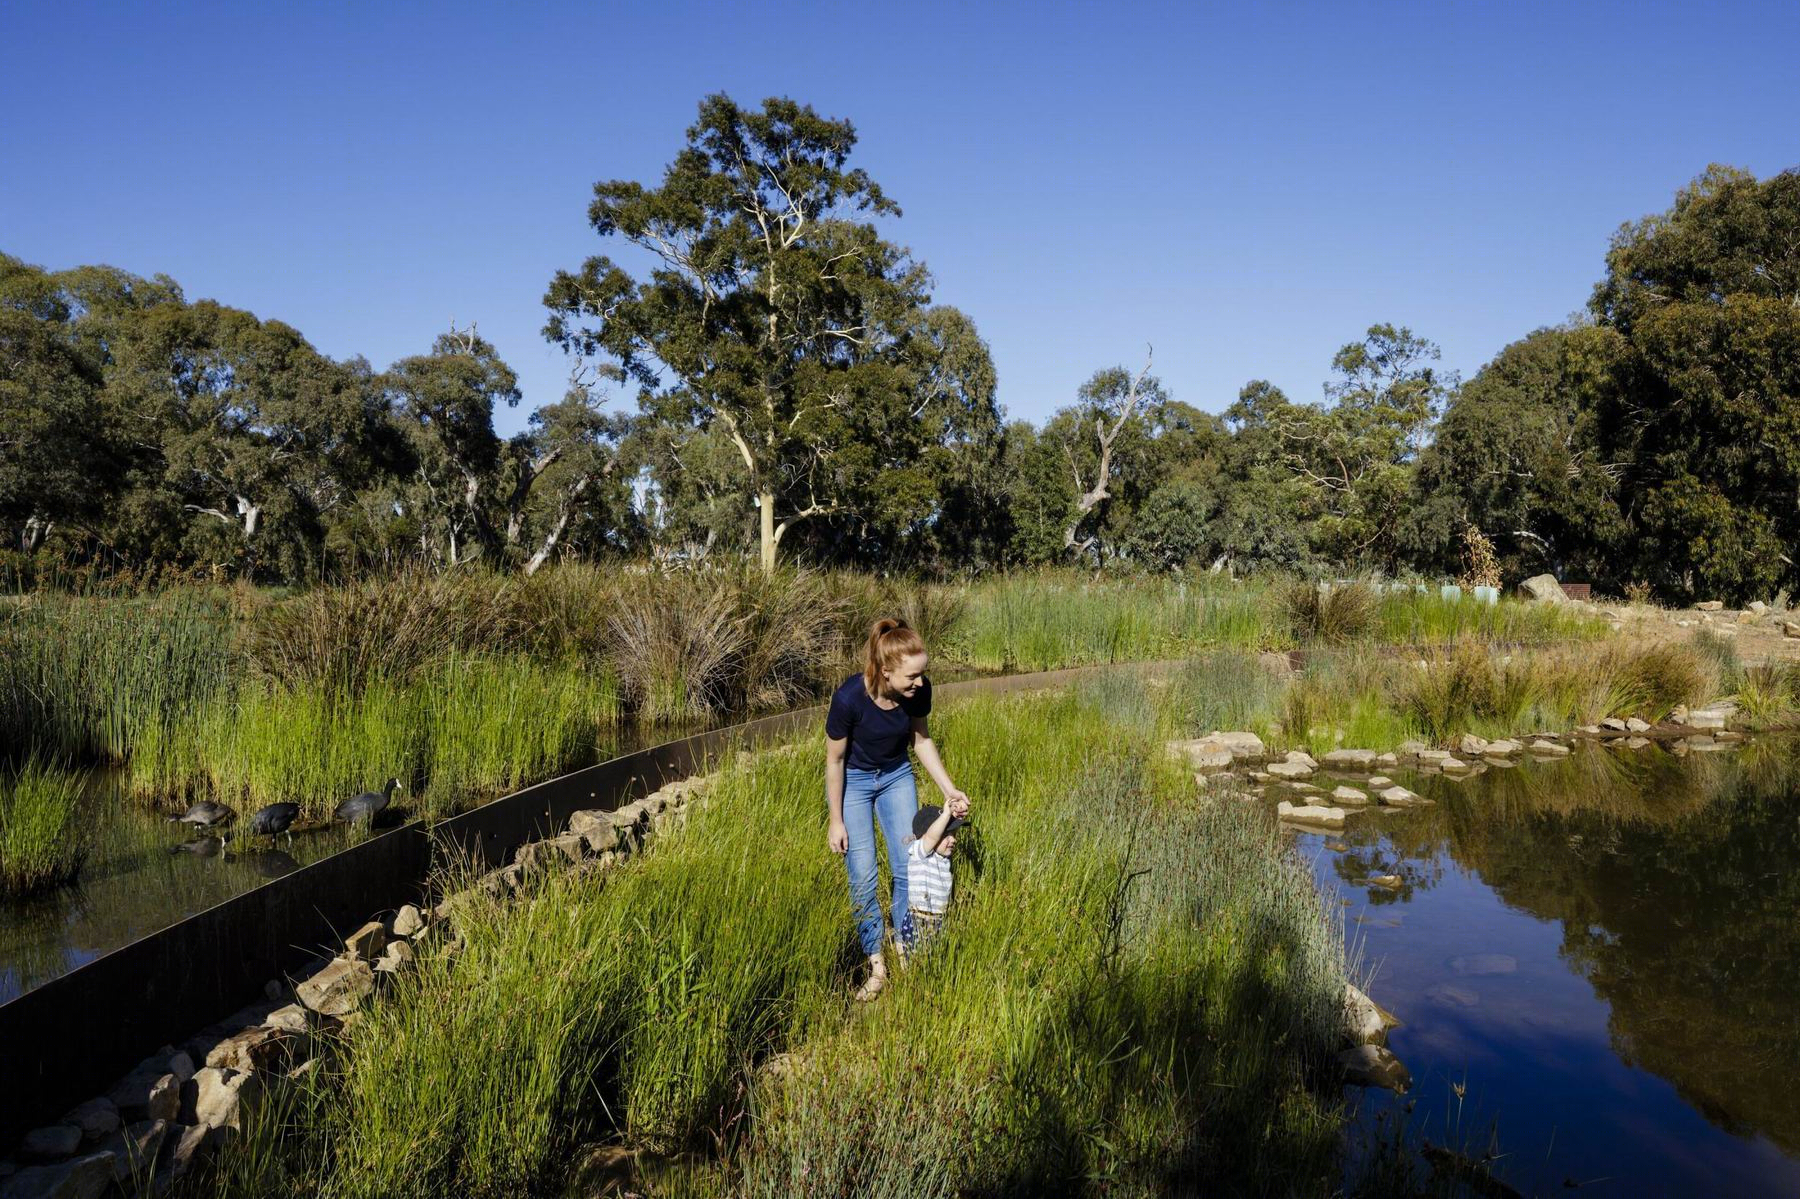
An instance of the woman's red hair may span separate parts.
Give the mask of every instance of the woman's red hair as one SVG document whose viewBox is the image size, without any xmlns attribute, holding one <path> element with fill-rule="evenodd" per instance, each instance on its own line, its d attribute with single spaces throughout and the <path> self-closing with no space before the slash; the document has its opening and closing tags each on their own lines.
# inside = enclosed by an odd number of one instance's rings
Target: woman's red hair
<svg viewBox="0 0 1800 1199">
<path fill-rule="evenodd" d="M 903 620 L 896 618 L 882 618 L 873 625 L 865 650 L 864 677 L 865 688 L 870 698 L 879 698 L 882 675 L 898 666 L 909 655 L 925 653 L 925 645 L 920 635 Z"/>
</svg>

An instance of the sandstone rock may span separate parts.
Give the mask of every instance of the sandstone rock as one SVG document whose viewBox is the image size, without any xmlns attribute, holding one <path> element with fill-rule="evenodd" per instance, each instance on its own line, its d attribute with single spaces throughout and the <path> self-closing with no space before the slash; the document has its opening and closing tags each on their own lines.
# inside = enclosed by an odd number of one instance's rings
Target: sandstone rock
<svg viewBox="0 0 1800 1199">
<path fill-rule="evenodd" d="M 1800 638 L 1800 622 L 1790 621 L 1782 621 L 1782 630 L 1785 637 L 1792 638 Z"/>
<path fill-rule="evenodd" d="M 1425 743 L 1412 738 L 1402 742 L 1397 751 L 1400 756 L 1415 757 L 1430 748 Z"/>
<path fill-rule="evenodd" d="M 588 854 L 587 846 L 584 838 L 579 834 L 565 834 L 549 839 L 544 843 L 547 847 L 545 852 L 550 855 L 553 865 L 579 864 Z M 673 809 L 668 809 L 665 814 L 666 819 L 679 819 L 680 813 Z"/>
<path fill-rule="evenodd" d="M 1284 762 L 1303 765 L 1312 770 L 1317 770 L 1319 765 L 1318 761 L 1305 751 L 1297 750 L 1291 750 L 1284 755 Z"/>
<path fill-rule="evenodd" d="M 341 1017 L 351 1012 L 373 988 L 373 973 L 368 963 L 356 957 L 339 957 L 296 987 L 297 997 L 305 1007 L 322 1015 Z"/>
<path fill-rule="evenodd" d="M 91 1141 L 109 1135 L 120 1127 L 121 1121 L 116 1107 L 109 1098 L 96 1098 L 79 1105 L 64 1116 L 63 1121 L 80 1129 L 84 1140 Z"/>
<path fill-rule="evenodd" d="M 1422 749 L 1415 755 L 1421 764 L 1435 767 L 1452 756 L 1448 751 L 1429 749 Z"/>
<path fill-rule="evenodd" d="M 1639 736 L 1632 736 L 1625 739 L 1622 743 L 1626 748 L 1636 750 L 1642 749 L 1651 745 L 1652 743 L 1649 739 Z"/>
<path fill-rule="evenodd" d="M 1718 600 L 1709 600 L 1696 603 L 1695 609 L 1704 612 L 1714 612 L 1722 610 L 1724 606 L 1722 601 Z"/>
<path fill-rule="evenodd" d="M 1398 767 L 1400 759 L 1395 753 L 1388 752 L 1377 755 L 1375 765 L 1382 769 L 1392 769 Z"/>
<path fill-rule="evenodd" d="M 1367 784 L 1370 788 L 1378 791 L 1395 785 L 1392 779 L 1383 775 L 1373 775 L 1366 780 Z"/>
<path fill-rule="evenodd" d="M 1266 746 L 1256 734 L 1242 731 L 1225 731 L 1211 733 L 1208 739 L 1216 741 L 1232 753 L 1235 760 L 1250 762 L 1263 760 L 1267 755 Z"/>
<path fill-rule="evenodd" d="M 1517 755 L 1522 752 L 1523 747 L 1519 742 L 1509 739 L 1502 739 L 1489 742 L 1483 752 L 1483 756 L 1493 758 L 1509 758 Z"/>
<path fill-rule="evenodd" d="M 1348 1045 L 1383 1044 L 1390 1028 L 1398 1026 L 1400 1021 L 1384 1010 L 1358 988 L 1346 982 L 1343 998 L 1344 1034 Z"/>
<path fill-rule="evenodd" d="M 1600 722 L 1600 731 L 1605 732 L 1614 732 L 1621 733 L 1629 731 L 1626 721 L 1617 717 L 1607 717 Z"/>
<path fill-rule="evenodd" d="M 80 1127 L 69 1123 L 60 1123 L 30 1130 L 22 1139 L 20 1149 L 22 1155 L 33 1160 L 61 1160 L 74 1154 L 81 1144 L 83 1134 Z"/>
<path fill-rule="evenodd" d="M 1367 770 L 1374 766 L 1376 756 L 1374 751 L 1363 749 L 1337 749 L 1326 754 L 1323 759 L 1323 763 L 1327 768 L 1343 770 Z"/>
<path fill-rule="evenodd" d="M 1590 724 L 1577 726 L 1574 732 L 1578 735 L 1584 737 L 1598 737 L 1601 731 L 1600 726 Z"/>
<path fill-rule="evenodd" d="M 1632 717 L 1625 720 L 1625 725 L 1628 731 L 1635 734 L 1641 734 L 1650 730 L 1652 727 L 1649 723 L 1636 717 Z"/>
<path fill-rule="evenodd" d="M 1462 775 L 1470 772 L 1472 768 L 1468 763 L 1455 757 L 1446 757 L 1438 763 L 1438 768 L 1448 774 Z"/>
<path fill-rule="evenodd" d="M 397 974 L 410 967 L 414 961 L 414 953 L 411 945 L 405 941 L 394 941 L 385 948 L 382 958 L 375 964 L 374 968 L 378 973 Z"/>
<path fill-rule="evenodd" d="M 1283 779 L 1303 779 L 1311 776 L 1314 772 L 1313 768 L 1299 762 L 1279 762 L 1268 765 L 1265 773 L 1271 777 Z"/>
<path fill-rule="evenodd" d="M 246 1073 L 264 1069 L 276 1063 L 283 1063 L 292 1054 L 295 1034 L 287 1029 L 264 1024 L 248 1028 L 219 1043 L 205 1058 L 207 1068 L 225 1068 Z"/>
<path fill-rule="evenodd" d="M 1388 807 L 1399 807 L 1412 806 L 1429 801 L 1405 788 L 1400 786 L 1394 786 L 1380 792 L 1377 798 L 1380 805 Z"/>
<path fill-rule="evenodd" d="M 1747 606 L 1747 611 L 1752 614 L 1759 616 L 1768 611 L 1768 606 L 1765 602 L 1758 600 L 1750 602 Z"/>
<path fill-rule="evenodd" d="M 196 1067 L 191 1056 L 184 1050 L 170 1053 L 166 1060 L 167 1072 L 173 1075 L 180 1082 L 185 1082 L 195 1074 Z"/>
<path fill-rule="evenodd" d="M 424 929 L 424 920 L 420 908 L 411 904 L 405 904 L 397 911 L 393 919 L 391 931 L 394 936 L 411 938 Z"/>
<path fill-rule="evenodd" d="M 1570 752 L 1569 748 L 1559 744 L 1540 739 L 1533 741 L 1529 747 L 1532 754 L 1544 757 L 1567 757 Z"/>
<path fill-rule="evenodd" d="M 21 1170 L 7 1180 L 3 1191 L 4 1199 L 99 1199 L 114 1182 L 114 1163 L 112 1153 L 97 1152 L 57 1164 L 33 1167 Z"/>
<path fill-rule="evenodd" d="M 122 1184 L 134 1179 L 148 1180 L 155 1160 L 170 1127 L 169 1121 L 159 1120 L 136 1123 L 119 1130 L 101 1146 L 101 1150 L 112 1155 L 114 1180 Z"/>
<path fill-rule="evenodd" d="M 1264 771 L 1250 771 L 1249 777 L 1253 783 L 1260 784 L 1266 784 L 1274 780 L 1274 776 Z"/>
<path fill-rule="evenodd" d="M 1338 786 L 1331 792 L 1331 798 L 1339 803 L 1357 805 L 1368 804 L 1369 796 L 1363 791 L 1347 786 Z"/>
<path fill-rule="evenodd" d="M 1278 805 L 1277 811 L 1279 819 L 1305 824 L 1334 828 L 1342 828 L 1345 820 L 1345 811 L 1339 807 L 1328 807 L 1320 805 L 1295 805 L 1283 799 Z"/>
<path fill-rule="evenodd" d="M 1713 709 L 1697 709 L 1689 711 L 1681 722 L 1691 728 L 1707 730 L 1726 728 L 1727 715 L 1724 711 Z"/>
<path fill-rule="evenodd" d="M 1401 876 L 1394 874 L 1373 875 L 1365 881 L 1370 885 L 1376 886 L 1389 890 L 1398 890 L 1405 884 Z"/>
<path fill-rule="evenodd" d="M 379 956 L 387 941 L 387 929 L 381 921 L 369 921 L 345 939 L 345 952 L 365 962 L 371 962 Z"/>
<path fill-rule="evenodd" d="M 1299 795 L 1321 794 L 1323 789 L 1309 782 L 1299 781 L 1290 781 L 1279 784 L 1291 792 Z"/>
<path fill-rule="evenodd" d="M 171 1183 L 188 1175 L 194 1167 L 204 1162 L 229 1135 L 224 1129 L 203 1125 L 173 1125 L 168 1131 L 165 1148 L 166 1154 L 156 1176 L 156 1190 L 160 1193 L 165 1192 Z"/>
<path fill-rule="evenodd" d="M 1404 1094 L 1410 1087 L 1411 1077 L 1404 1065 L 1386 1047 L 1364 1044 L 1348 1049 L 1336 1055 L 1347 1083 L 1356 1086 L 1383 1088 Z"/>
<path fill-rule="evenodd" d="M 239 1129 L 243 1105 L 258 1093 L 254 1075 L 223 1067 L 206 1067 L 196 1072 L 195 1077 L 183 1086 L 181 1116 L 184 1123 L 220 1128 Z"/>
<path fill-rule="evenodd" d="M 1520 593 L 1526 597 L 1542 602 L 1559 604 L 1567 602 L 1567 598 L 1555 576 L 1545 573 L 1525 580 L 1519 586 Z"/>
<path fill-rule="evenodd" d="M 267 1027 L 295 1034 L 305 1033 L 311 1027 L 312 1019 L 308 1009 L 296 1003 L 275 1010 L 263 1021 Z"/>
<path fill-rule="evenodd" d="M 1472 734 L 1465 734 L 1457 743 L 1458 752 L 1470 756 L 1480 756 L 1488 751 L 1490 744 L 1487 740 Z"/>
<path fill-rule="evenodd" d="M 1235 759 L 1229 748 L 1214 738 L 1199 738 L 1201 739 L 1169 741 L 1166 748 L 1174 756 L 1184 759 L 1192 770 L 1205 773 L 1221 771 L 1229 768 Z"/>
</svg>

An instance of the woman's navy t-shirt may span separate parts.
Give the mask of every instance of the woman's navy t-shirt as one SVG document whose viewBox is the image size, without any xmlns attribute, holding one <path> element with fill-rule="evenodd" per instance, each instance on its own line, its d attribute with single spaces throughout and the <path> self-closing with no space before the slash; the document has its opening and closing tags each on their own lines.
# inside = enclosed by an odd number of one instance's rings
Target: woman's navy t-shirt
<svg viewBox="0 0 1800 1199">
<path fill-rule="evenodd" d="M 826 734 L 829 739 L 848 738 L 847 766 L 853 769 L 885 771 L 906 760 L 910 740 L 912 719 L 927 717 L 931 708 L 931 686 L 929 680 L 921 678 L 918 692 L 912 697 L 901 697 L 894 709 L 881 709 L 867 694 L 862 673 L 850 676 L 833 694 L 826 720 Z"/>
</svg>

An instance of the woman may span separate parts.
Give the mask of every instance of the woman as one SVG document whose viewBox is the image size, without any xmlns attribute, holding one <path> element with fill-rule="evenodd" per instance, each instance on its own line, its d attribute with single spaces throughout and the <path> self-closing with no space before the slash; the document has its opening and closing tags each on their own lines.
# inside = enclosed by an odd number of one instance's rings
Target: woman
<svg viewBox="0 0 1800 1199">
<path fill-rule="evenodd" d="M 826 721 L 827 746 L 825 776 L 829 813 L 828 846 L 832 852 L 845 856 L 851 900 L 862 948 L 869 960 L 870 975 L 857 994 L 859 1001 L 873 999 L 885 985 L 887 974 L 882 951 L 885 923 L 876 893 L 878 878 L 874 828 L 878 817 L 894 882 L 890 914 L 896 923 L 907 913 L 907 872 L 904 843 L 918 805 L 909 745 L 943 794 L 946 806 L 966 810 L 967 796 L 952 783 L 930 737 L 926 721 L 931 707 L 931 686 L 925 675 L 928 659 L 921 637 L 902 620 L 884 618 L 875 624 L 866 645 L 864 671 L 850 676 L 833 694 Z"/>
</svg>

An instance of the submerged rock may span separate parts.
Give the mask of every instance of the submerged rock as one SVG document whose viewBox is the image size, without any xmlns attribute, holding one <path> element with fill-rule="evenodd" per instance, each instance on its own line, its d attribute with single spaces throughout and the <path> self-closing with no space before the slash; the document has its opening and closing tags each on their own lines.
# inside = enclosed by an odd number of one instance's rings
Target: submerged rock
<svg viewBox="0 0 1800 1199">
<path fill-rule="evenodd" d="M 1314 773 L 1314 769 L 1302 763 L 1294 762 L 1279 762 L 1267 765 L 1265 773 L 1271 777 L 1291 780 L 1308 778 Z"/>
<path fill-rule="evenodd" d="M 1337 749 L 1326 754 L 1322 761 L 1325 766 L 1332 769 L 1366 770 L 1372 768 L 1376 759 L 1375 751 L 1363 749 Z"/>
<path fill-rule="evenodd" d="M 1331 792 L 1331 798 L 1340 803 L 1359 805 L 1370 803 L 1370 797 L 1365 792 L 1349 786 L 1338 786 Z"/>
<path fill-rule="evenodd" d="M 1479 996 L 1475 991 L 1450 984 L 1439 983 L 1428 988 L 1425 993 L 1427 997 L 1437 1002 L 1456 1006 L 1471 1007 L 1479 1004 Z"/>
<path fill-rule="evenodd" d="M 1332 828 L 1342 828 L 1347 816 L 1341 807 L 1328 807 L 1320 805 L 1295 805 L 1283 799 L 1278 805 L 1277 814 L 1281 820 Z"/>
<path fill-rule="evenodd" d="M 1532 742 L 1529 748 L 1532 754 L 1544 757 L 1567 757 L 1571 752 L 1568 747 L 1549 741 L 1541 739 Z"/>
<path fill-rule="evenodd" d="M 1400 1021 L 1380 1006 L 1353 984 L 1345 983 L 1343 1000 L 1344 1034 L 1349 1045 L 1383 1044 L 1389 1029 L 1400 1025 Z"/>
<path fill-rule="evenodd" d="M 1431 802 L 1431 801 L 1401 786 L 1393 786 L 1378 793 L 1378 802 L 1385 807 L 1409 807 Z"/>
<path fill-rule="evenodd" d="M 1514 973 L 1517 968 L 1517 959 L 1510 955 L 1495 953 L 1480 953 L 1482 954 L 1463 955 L 1450 959 L 1449 966 L 1457 975 L 1474 976 L 1509 974 Z"/>
<path fill-rule="evenodd" d="M 1345 1081 L 1350 1085 L 1388 1089 L 1403 1094 L 1410 1088 L 1411 1078 L 1410 1073 L 1394 1054 L 1383 1046 L 1362 1044 L 1340 1052 L 1337 1059 L 1344 1073 Z"/>
<path fill-rule="evenodd" d="M 1501 739 L 1492 742 L 1488 742 L 1482 752 L 1482 756 L 1492 758 L 1509 758 L 1517 755 L 1522 752 L 1523 748 L 1519 742 L 1509 739 Z"/>
</svg>

